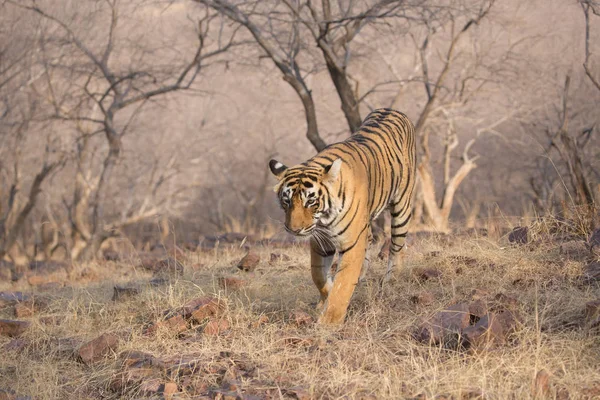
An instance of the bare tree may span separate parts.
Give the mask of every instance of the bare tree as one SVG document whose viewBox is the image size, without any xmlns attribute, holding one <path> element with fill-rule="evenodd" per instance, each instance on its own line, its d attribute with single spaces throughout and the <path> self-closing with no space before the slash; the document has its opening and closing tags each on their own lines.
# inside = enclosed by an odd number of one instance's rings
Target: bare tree
<svg viewBox="0 0 600 400">
<path fill-rule="evenodd" d="M 31 84 L 39 77 L 31 62 L 32 55 L 31 48 L 32 37 L 19 31 L 18 24 L 26 22 L 14 17 L 4 5 L 0 5 L 0 11 L 3 15 L 0 19 L 0 24 L 4 27 L 0 31 L 0 140 L 2 144 L 0 159 L 0 230 L 0 260 L 10 251 L 23 231 L 26 221 L 37 203 L 44 183 L 51 174 L 64 164 L 64 155 L 52 143 L 51 135 L 43 133 L 46 127 L 36 121 L 38 106 L 31 91 Z M 42 144 L 41 165 L 37 162 L 27 163 L 28 142 L 35 135 Z"/>
<path fill-rule="evenodd" d="M 274 63 L 282 74 L 284 79 L 296 92 L 303 104 L 307 126 L 306 136 L 318 152 L 327 146 L 319 131 L 314 98 L 305 78 L 324 67 L 326 68 L 340 100 L 342 110 L 351 133 L 358 129 L 362 121 L 359 108 L 358 84 L 354 82 L 347 68 L 352 59 L 352 42 L 366 25 L 378 21 L 400 16 L 406 2 L 398 1 L 380 0 L 372 3 L 352 1 L 335 3 L 325 0 L 318 6 L 310 1 L 286 0 L 277 4 L 267 1 L 259 1 L 251 3 L 222 0 L 194 0 L 211 7 L 246 28 L 261 49 Z M 315 47 L 320 51 L 317 55 L 311 50 Z"/>
<path fill-rule="evenodd" d="M 54 109 L 52 117 L 56 120 L 74 124 L 76 149 L 74 154 L 75 170 L 74 194 L 71 201 L 63 200 L 69 212 L 72 230 L 72 258 L 79 259 L 94 257 L 104 241 L 117 233 L 120 228 L 157 214 L 168 200 L 157 201 L 156 196 L 162 185 L 175 175 L 178 169 L 174 160 L 159 170 L 157 165 L 152 170 L 145 197 L 139 203 L 131 204 L 120 213 L 107 216 L 106 207 L 110 201 L 111 181 L 123 151 L 123 141 L 143 107 L 153 100 L 173 92 L 190 89 L 203 67 L 235 44 L 235 30 L 212 36 L 212 27 L 223 24 L 207 11 L 195 21 L 197 44 L 189 59 L 164 63 L 159 58 L 170 54 L 160 54 L 162 43 L 134 43 L 129 48 L 123 45 L 126 35 L 134 30 L 133 13 L 150 12 L 158 6 L 154 2 L 142 0 L 131 3 L 116 0 L 92 5 L 93 9 L 86 15 L 76 14 L 56 14 L 37 2 L 7 2 L 14 6 L 32 13 L 48 23 L 48 28 L 41 44 L 42 52 L 46 57 L 43 62 L 45 81 L 38 89 Z M 91 27 L 100 26 L 93 36 L 81 28 L 91 23 Z M 95 142 L 99 134 L 104 136 L 105 147 Z M 100 156 L 103 160 L 99 166 L 96 161 Z M 129 62 L 124 62 L 123 57 L 130 57 Z"/>
</svg>

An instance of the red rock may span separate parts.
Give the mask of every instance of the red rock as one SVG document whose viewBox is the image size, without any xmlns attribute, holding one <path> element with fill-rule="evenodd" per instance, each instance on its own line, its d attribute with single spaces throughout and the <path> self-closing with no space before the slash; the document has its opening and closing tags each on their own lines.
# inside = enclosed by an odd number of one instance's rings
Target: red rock
<svg viewBox="0 0 600 400">
<path fill-rule="evenodd" d="M 271 253 L 270 258 L 270 264 L 274 264 L 282 262 L 287 262 L 291 260 L 291 259 L 287 254 L 279 253 Z"/>
<path fill-rule="evenodd" d="M 478 319 L 483 317 L 487 314 L 488 310 L 487 304 L 484 300 L 480 299 L 474 301 L 469 304 L 469 311 L 472 317 L 477 317 L 474 319 Z"/>
<path fill-rule="evenodd" d="M 423 291 L 419 293 L 418 294 L 411 297 L 411 301 L 416 304 L 423 306 L 426 306 L 434 303 L 435 301 L 435 297 L 431 292 L 427 291 Z"/>
<path fill-rule="evenodd" d="M 282 390 L 283 393 L 287 395 L 292 397 L 293 399 L 302 400 L 310 400 L 311 398 L 309 391 L 305 388 L 303 387 L 297 386 L 295 387 L 289 388 Z"/>
<path fill-rule="evenodd" d="M 88 365 L 100 360 L 112 352 L 116 350 L 119 344 L 119 338 L 116 334 L 106 333 L 86 343 L 80 347 L 77 353 L 79 357 L 84 363 Z"/>
<path fill-rule="evenodd" d="M 151 258 L 145 258 L 141 260 L 139 267 L 155 273 L 156 274 L 171 274 L 182 275 L 184 271 L 184 265 L 178 260 L 171 257 L 161 259 Z"/>
<path fill-rule="evenodd" d="M 504 344 L 506 340 L 504 331 L 500 320 L 493 314 L 483 316 L 476 324 L 467 327 L 462 330 L 463 343 L 467 348 L 475 350 L 481 350 L 489 348 L 490 346 Z"/>
<path fill-rule="evenodd" d="M 138 389 L 139 394 L 143 396 L 152 396 L 161 393 L 164 387 L 162 383 L 160 378 L 149 378 L 142 381 L 139 386 Z"/>
<path fill-rule="evenodd" d="M 433 268 L 420 268 L 415 271 L 415 274 L 420 281 L 426 281 L 428 280 L 440 278 L 442 275 L 441 271 L 438 270 Z"/>
<path fill-rule="evenodd" d="M 490 310 L 495 311 L 499 311 L 506 310 L 515 311 L 519 308 L 520 304 L 519 300 L 513 297 L 506 295 L 502 293 L 498 293 L 491 302 L 490 306 Z"/>
<path fill-rule="evenodd" d="M 247 281 L 243 279 L 236 277 L 220 277 L 218 280 L 221 287 L 225 289 L 237 290 L 242 288 L 247 285 Z"/>
<path fill-rule="evenodd" d="M 23 334 L 29 327 L 31 323 L 28 321 L 23 321 L 7 320 L 3 319 L 5 320 L 0 320 L 0 335 L 4 336 L 13 337 L 17 337 Z"/>
<path fill-rule="evenodd" d="M 163 395 L 165 400 L 171 400 L 178 391 L 178 387 L 176 383 L 174 382 L 168 382 L 164 384 L 163 393 Z"/>
<path fill-rule="evenodd" d="M 18 302 L 23 302 L 30 299 L 30 295 L 25 294 L 21 292 L 16 292 L 4 291 L 0 293 L 0 307 L 8 306 L 16 304 Z"/>
<path fill-rule="evenodd" d="M 223 389 L 211 389 L 209 392 L 209 397 L 210 399 L 219 400 L 239 400 L 240 398 L 237 393 L 237 392 L 228 391 Z"/>
<path fill-rule="evenodd" d="M 155 358 L 152 354 L 139 351 L 130 350 L 122 352 L 119 356 L 120 364 L 123 368 L 135 367 L 150 366 L 159 366 L 161 365 L 160 361 Z"/>
<path fill-rule="evenodd" d="M 200 323 L 206 318 L 219 315 L 225 310 L 225 303 L 220 299 L 208 296 L 192 299 L 184 305 L 182 309 L 185 318 L 190 318 Z"/>
<path fill-rule="evenodd" d="M 585 315 L 586 322 L 590 323 L 600 317 L 600 298 L 599 300 L 591 301 L 587 303 L 586 302 Z"/>
<path fill-rule="evenodd" d="M 39 312 L 47 309 L 48 305 L 47 301 L 39 297 L 35 297 L 19 303 L 15 304 L 14 313 L 16 318 L 23 318 L 30 317 Z"/>
<path fill-rule="evenodd" d="M 7 343 L 3 346 L 3 350 L 8 352 L 9 351 L 14 351 L 19 352 L 25 348 L 30 344 L 27 340 L 16 338 Z"/>
<path fill-rule="evenodd" d="M 545 398 L 549 395 L 550 391 L 550 374 L 546 370 L 542 369 L 536 375 L 534 383 L 532 389 L 532 398 Z"/>
<path fill-rule="evenodd" d="M 137 296 L 139 293 L 139 289 L 135 287 L 130 286 L 126 286 L 116 285 L 113 288 L 113 295 L 112 300 L 115 301 L 123 300 L 131 298 Z"/>
<path fill-rule="evenodd" d="M 295 310 L 290 313 L 290 320 L 297 326 L 306 326 L 312 324 L 314 321 L 313 317 L 307 313 L 303 311 L 299 310 Z"/>
<path fill-rule="evenodd" d="M 444 343 L 457 338 L 461 330 L 469 326 L 470 316 L 468 305 L 464 303 L 459 303 L 437 313 L 429 320 L 422 324 L 415 333 L 414 337 L 419 341 L 424 342 L 428 342 L 437 344 Z"/>
<path fill-rule="evenodd" d="M 188 329 L 188 325 L 182 314 L 178 313 L 170 313 L 165 316 L 163 320 L 156 321 L 145 329 L 144 334 L 147 335 L 151 335 L 156 334 L 160 329 L 165 330 L 177 335 L 184 332 Z"/>
<path fill-rule="evenodd" d="M 600 262 L 598 261 L 594 261 L 590 263 L 584 268 L 584 270 L 583 277 L 585 282 L 591 282 L 600 281 Z"/>
<path fill-rule="evenodd" d="M 213 336 L 217 336 L 230 329 L 230 325 L 228 321 L 224 319 L 213 319 L 207 323 L 203 331 L 205 335 Z"/>
<path fill-rule="evenodd" d="M 260 256 L 257 254 L 250 251 L 248 254 L 241 259 L 237 266 L 240 270 L 247 272 L 252 272 L 256 268 L 260 261 Z"/>
<path fill-rule="evenodd" d="M 528 243 L 528 227 L 515 227 L 509 234 L 508 239 L 510 243 L 520 244 L 524 244 Z"/>
<path fill-rule="evenodd" d="M 588 245 L 592 254 L 596 256 L 600 256 L 600 228 L 596 228 L 593 232 L 588 239 Z"/>
</svg>

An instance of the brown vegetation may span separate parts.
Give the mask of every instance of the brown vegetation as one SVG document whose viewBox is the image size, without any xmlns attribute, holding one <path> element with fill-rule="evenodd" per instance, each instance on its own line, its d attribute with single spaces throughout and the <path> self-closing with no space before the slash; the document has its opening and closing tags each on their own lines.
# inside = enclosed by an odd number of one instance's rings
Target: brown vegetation
<svg viewBox="0 0 600 400">
<path fill-rule="evenodd" d="M 318 297 L 307 270 L 308 256 L 305 246 L 290 245 L 277 251 L 284 256 L 270 262 L 273 245 L 251 244 L 253 253 L 261 258 L 251 275 L 236 268 L 247 251 L 236 245 L 185 253 L 183 277 L 169 272 L 161 283 L 150 284 L 152 273 L 135 267 L 136 263 L 106 261 L 77 268 L 59 282 L 66 286 L 47 292 L 43 288 L 30 286 L 24 278 L 0 286 L 0 345 L 5 356 L 0 359 L 0 391 L 40 399 L 63 398 L 242 398 L 246 399 L 295 398 L 453 398 L 595 398 L 600 388 L 598 341 L 599 277 L 585 277 L 585 269 L 596 260 L 582 237 L 566 238 L 548 223 L 529 227 L 529 242 L 511 244 L 506 237 L 483 236 L 479 233 L 453 235 L 449 240 L 437 235 L 412 235 L 406 265 L 381 293 L 378 283 L 386 264 L 375 257 L 379 246 L 371 248 L 373 266 L 355 294 L 346 324 L 337 329 L 325 329 L 315 324 L 314 304 Z M 221 286 L 224 278 L 245 280 L 244 286 Z M 14 321 L 14 312 L 25 306 L 31 311 Z M 122 297 L 125 288 L 135 288 Z M 198 263 L 211 267 L 196 269 Z"/>
</svg>

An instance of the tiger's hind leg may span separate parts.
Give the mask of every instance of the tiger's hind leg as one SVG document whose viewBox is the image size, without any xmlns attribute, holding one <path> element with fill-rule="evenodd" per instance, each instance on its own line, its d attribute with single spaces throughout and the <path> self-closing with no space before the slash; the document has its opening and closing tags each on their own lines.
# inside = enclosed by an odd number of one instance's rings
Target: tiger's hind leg
<svg viewBox="0 0 600 400">
<path fill-rule="evenodd" d="M 382 281 L 382 285 L 386 283 L 391 277 L 394 270 L 402 268 L 403 260 L 402 261 L 403 255 L 402 251 L 405 247 L 405 243 L 412 214 L 412 209 L 409 201 L 399 201 L 396 203 L 391 203 L 391 239 L 387 269 Z"/>
<path fill-rule="evenodd" d="M 330 275 L 330 270 L 335 254 L 335 248 L 323 248 L 313 237 L 310 242 L 311 246 L 311 273 L 313 281 L 320 293 L 320 300 L 316 307 L 318 310 L 322 308 L 326 301 L 332 286 L 332 279 Z"/>
<path fill-rule="evenodd" d="M 368 229 L 367 244 L 367 252 L 366 252 L 361 271 L 361 274 L 359 278 L 359 284 L 363 282 L 369 269 L 370 265 L 370 260 L 368 252 L 369 247 L 373 244 L 374 237 L 372 233 L 372 225 L 370 225 Z"/>
</svg>

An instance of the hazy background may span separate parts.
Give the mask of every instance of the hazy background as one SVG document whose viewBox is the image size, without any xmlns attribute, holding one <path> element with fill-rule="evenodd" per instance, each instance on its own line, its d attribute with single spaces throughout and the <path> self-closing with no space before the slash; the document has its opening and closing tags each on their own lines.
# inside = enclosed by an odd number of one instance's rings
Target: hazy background
<svg viewBox="0 0 600 400">
<path fill-rule="evenodd" d="M 4 254 L 16 246 L 33 257 L 33 244 L 59 240 L 74 259 L 92 255 L 110 238 L 127 236 L 136 243 L 146 233 L 170 226 L 181 240 L 195 239 L 200 234 L 240 232 L 269 237 L 278 232 L 281 212 L 271 189 L 275 182 L 266 167 L 272 157 L 290 166 L 311 157 L 317 151 L 306 137 L 306 116 L 302 101 L 263 46 L 220 7 L 229 2 L 261 30 L 266 41 L 282 54 L 311 93 L 320 137 L 328 144 L 349 137 L 350 129 L 322 52 L 310 33 L 311 14 L 305 2 L 55 0 L 33 1 L 0 1 L 0 198 L 2 205 Z M 365 15 L 377 2 L 334 2 L 327 40 L 342 40 L 353 21 L 361 21 L 360 30 L 335 53 L 359 105 L 357 111 L 362 119 L 375 107 L 393 107 L 406 113 L 416 124 L 430 100 L 430 108 L 418 131 L 429 140 L 419 146 L 420 160 L 433 179 L 435 189 L 419 196 L 416 227 L 443 230 L 426 204 L 429 193 L 442 211 L 448 210 L 451 227 L 476 226 L 482 218 L 561 212 L 561 205 L 587 203 L 576 187 L 582 178 L 597 200 L 600 193 L 599 87 L 594 84 L 600 77 L 600 6 L 593 1 L 559 0 L 446 1 L 386 2 L 382 12 L 366 19 Z M 434 99 L 426 94 L 427 83 L 432 91 L 440 74 L 444 74 Z M 586 72 L 586 9 L 588 14 L 588 76 Z M 326 19 L 322 3 L 314 6 L 322 23 Z M 448 188 L 456 189 L 455 197 L 443 200 Z M 37 175 L 40 192 L 30 191 Z M 583 174 L 576 180 L 577 161 Z M 456 37 L 450 59 L 447 52 Z M 571 80 L 565 97 L 565 79 Z M 451 178 L 461 172 L 459 183 Z"/>
</svg>

